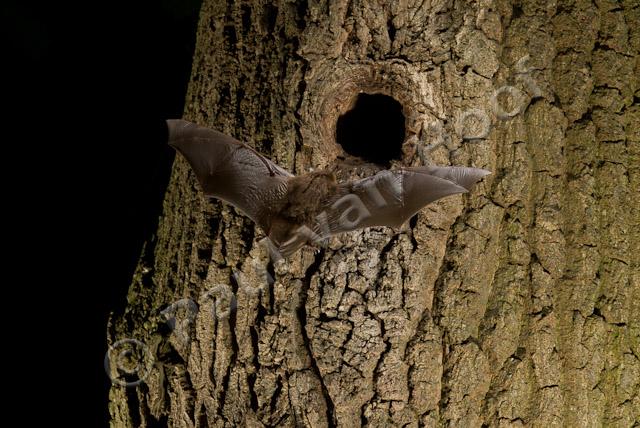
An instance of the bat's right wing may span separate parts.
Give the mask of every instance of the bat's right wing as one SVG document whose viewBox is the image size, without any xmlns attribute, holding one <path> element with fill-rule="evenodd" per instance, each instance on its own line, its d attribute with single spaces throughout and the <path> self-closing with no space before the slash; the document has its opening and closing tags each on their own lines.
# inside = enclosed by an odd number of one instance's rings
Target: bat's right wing
<svg viewBox="0 0 640 428">
<path fill-rule="evenodd" d="M 384 170 L 370 177 L 342 185 L 337 195 L 329 201 L 325 210 L 319 215 L 311 228 L 318 236 L 323 237 L 367 227 L 376 226 L 399 227 L 426 205 L 446 196 L 468 192 L 476 182 L 491 172 L 479 168 L 426 166 L 424 167 L 409 167 L 396 170 Z"/>
<path fill-rule="evenodd" d="M 214 130 L 182 120 L 168 120 L 169 144 L 181 153 L 190 164 L 205 194 L 226 201 L 239 209 L 267 232 L 272 218 L 276 213 L 287 192 L 287 179 L 293 175 L 246 145 L 231 137 Z"/>
</svg>

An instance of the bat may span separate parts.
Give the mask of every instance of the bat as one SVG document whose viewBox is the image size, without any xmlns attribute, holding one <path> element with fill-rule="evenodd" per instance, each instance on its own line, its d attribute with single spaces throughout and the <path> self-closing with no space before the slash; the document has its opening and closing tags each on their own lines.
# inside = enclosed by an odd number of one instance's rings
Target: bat
<svg viewBox="0 0 640 428">
<path fill-rule="evenodd" d="M 306 244 L 317 243 L 333 235 L 373 226 L 399 227 L 426 205 L 441 198 L 470 191 L 475 183 L 491 172 L 486 170 L 468 167 L 436 166 L 406 167 L 393 170 L 383 170 L 372 176 L 340 184 L 331 171 L 318 171 L 296 176 L 276 164 L 246 144 L 217 131 L 182 120 L 168 120 L 169 145 L 182 154 L 190 165 L 205 195 L 223 200 L 239 209 L 263 230 L 283 257 L 287 257 Z"/>
</svg>

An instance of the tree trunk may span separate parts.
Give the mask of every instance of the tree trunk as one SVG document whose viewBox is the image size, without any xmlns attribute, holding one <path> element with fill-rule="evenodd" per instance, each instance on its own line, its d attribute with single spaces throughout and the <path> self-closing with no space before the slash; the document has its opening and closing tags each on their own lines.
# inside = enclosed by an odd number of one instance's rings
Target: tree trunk
<svg viewBox="0 0 640 428">
<path fill-rule="evenodd" d="M 635 1 L 575 0 L 555 3 L 538 0 L 426 1 L 373 2 L 363 1 L 204 1 L 184 118 L 219 130 L 249 143 L 295 174 L 332 165 L 342 150 L 335 138 L 337 118 L 352 108 L 359 93 L 383 93 L 401 102 L 407 134 L 398 165 L 471 165 L 493 171 L 471 194 L 447 198 L 425 208 L 404 229 L 372 228 L 339 236 L 318 250 L 307 246 L 287 260 L 273 261 L 262 239 L 265 233 L 231 206 L 204 198 L 186 162 L 177 155 L 156 236 L 145 247 L 130 289 L 125 313 L 113 315 L 108 331 L 110 350 L 105 363 L 113 382 L 109 408 L 114 426 L 482 426 L 640 426 L 640 115 L 639 96 L 640 8 Z M 356 169 L 344 172 L 343 180 L 358 175 Z"/>
</svg>

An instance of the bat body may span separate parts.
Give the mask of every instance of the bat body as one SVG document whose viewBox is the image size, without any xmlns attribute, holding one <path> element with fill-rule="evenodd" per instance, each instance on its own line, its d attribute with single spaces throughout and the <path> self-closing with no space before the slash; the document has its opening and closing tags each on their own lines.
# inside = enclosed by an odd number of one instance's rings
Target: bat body
<svg viewBox="0 0 640 428">
<path fill-rule="evenodd" d="M 463 167 L 440 167 L 436 166 L 406 167 L 395 170 L 383 170 L 370 177 L 345 183 L 337 183 L 334 174 L 322 171 L 295 176 L 246 145 L 222 133 L 181 120 L 168 120 L 169 144 L 181 153 L 192 167 L 205 195 L 221 199 L 237 207 L 263 229 L 280 253 L 286 257 L 307 243 L 319 241 L 333 235 L 372 226 L 399 227 L 427 204 L 446 196 L 468 192 L 475 183 L 491 172 L 482 169 Z"/>
</svg>

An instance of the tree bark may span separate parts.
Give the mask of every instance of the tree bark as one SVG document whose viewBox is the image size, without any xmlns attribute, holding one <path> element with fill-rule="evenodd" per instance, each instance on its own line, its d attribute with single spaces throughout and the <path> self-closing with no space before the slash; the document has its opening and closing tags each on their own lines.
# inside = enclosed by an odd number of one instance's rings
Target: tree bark
<svg viewBox="0 0 640 428">
<path fill-rule="evenodd" d="M 407 135 L 400 164 L 472 165 L 494 171 L 471 194 L 444 199 L 424 209 L 404 229 L 373 228 L 336 237 L 320 250 L 306 247 L 287 260 L 272 261 L 262 243 L 263 231 L 229 205 L 204 199 L 186 162 L 177 155 L 156 236 L 146 244 L 130 288 L 125 313 L 113 315 L 108 332 L 110 350 L 106 366 L 113 380 L 109 403 L 113 426 L 523 426 L 640 426 L 640 114 L 639 97 L 640 8 L 635 1 L 571 0 L 556 3 L 537 0 L 427 1 L 370 2 L 366 1 L 203 1 L 184 117 L 246 141 L 295 174 L 329 166 L 342 151 L 335 139 L 336 121 L 351 107 L 359 92 L 387 94 L 402 103 Z M 345 171 L 345 180 L 358 172 Z"/>
</svg>

